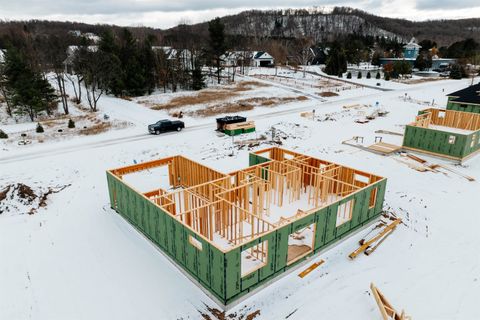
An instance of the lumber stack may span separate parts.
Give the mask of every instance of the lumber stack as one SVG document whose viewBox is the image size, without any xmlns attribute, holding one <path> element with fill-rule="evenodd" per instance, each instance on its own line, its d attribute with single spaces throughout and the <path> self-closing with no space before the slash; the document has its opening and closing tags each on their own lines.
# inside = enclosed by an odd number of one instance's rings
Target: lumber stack
<svg viewBox="0 0 480 320">
<path fill-rule="evenodd" d="M 240 134 L 245 133 L 254 132 L 255 130 L 255 122 L 253 121 L 244 121 L 246 122 L 235 123 L 226 125 L 224 131 L 224 133 L 231 136 Z"/>
</svg>

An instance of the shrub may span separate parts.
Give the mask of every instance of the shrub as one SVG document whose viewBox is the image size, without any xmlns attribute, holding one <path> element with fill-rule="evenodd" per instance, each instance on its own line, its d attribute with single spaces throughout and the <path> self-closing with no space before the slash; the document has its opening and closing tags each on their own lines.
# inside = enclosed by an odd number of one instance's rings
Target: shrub
<svg viewBox="0 0 480 320">
<path fill-rule="evenodd" d="M 68 124 L 68 128 L 75 128 L 75 122 L 71 119 L 69 119 Z"/>
<path fill-rule="evenodd" d="M 367 72 L 366 78 L 369 79 L 371 79 L 371 73 L 369 72 Z"/>
<path fill-rule="evenodd" d="M 465 71 L 462 65 L 458 64 L 455 64 L 451 66 L 450 77 L 452 79 L 462 79 L 463 76 L 464 78 Z"/>
<path fill-rule="evenodd" d="M 343 78 L 343 74 L 341 72 L 338 74 L 338 78 Z"/>
<path fill-rule="evenodd" d="M 0 129 L 0 139 L 7 139 L 8 137 L 8 136 L 5 132 Z"/>
<path fill-rule="evenodd" d="M 391 80 L 389 79 L 391 78 L 389 73 L 385 73 L 384 79 L 387 81 Z"/>
<path fill-rule="evenodd" d="M 348 72 L 347 75 L 347 79 L 351 79 L 352 77 L 352 76 L 351 72 Z"/>
<path fill-rule="evenodd" d="M 39 123 L 37 123 L 36 132 L 39 133 L 43 133 L 44 131 L 44 130 L 43 126 Z"/>
<path fill-rule="evenodd" d="M 377 72 L 376 77 L 376 79 L 380 79 L 381 77 L 381 76 L 380 72 Z"/>
<path fill-rule="evenodd" d="M 360 79 L 362 79 L 362 73 L 360 72 L 358 72 L 357 78 Z"/>
</svg>

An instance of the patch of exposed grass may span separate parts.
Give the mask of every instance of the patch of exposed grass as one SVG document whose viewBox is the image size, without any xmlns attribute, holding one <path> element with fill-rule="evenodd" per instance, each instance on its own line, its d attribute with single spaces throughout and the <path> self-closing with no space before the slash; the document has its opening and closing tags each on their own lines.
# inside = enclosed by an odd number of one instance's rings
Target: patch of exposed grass
<svg viewBox="0 0 480 320">
<path fill-rule="evenodd" d="M 326 92 L 321 92 L 318 94 L 322 97 L 331 97 L 338 96 L 338 94 L 334 92 L 328 91 L 324 91 Z"/>
<path fill-rule="evenodd" d="M 161 104 L 154 104 L 151 108 L 155 110 L 169 110 L 185 106 L 190 106 L 194 105 L 211 103 L 215 102 L 219 102 L 238 96 L 240 92 L 244 92 L 260 87 L 264 87 L 269 85 L 254 81 L 245 81 L 220 89 L 204 89 L 199 91 L 195 95 L 191 95 L 179 97 L 174 98 L 167 103 Z"/>
<path fill-rule="evenodd" d="M 283 97 L 279 98 L 275 97 L 267 97 L 251 98 L 239 100 L 233 103 L 225 103 L 207 107 L 203 109 L 192 111 L 187 112 L 186 114 L 193 117 L 204 117 L 215 116 L 220 114 L 233 113 L 237 113 L 252 110 L 256 107 L 274 107 L 279 105 L 288 103 L 296 101 L 304 101 L 309 99 L 303 95 L 298 97 Z"/>
<path fill-rule="evenodd" d="M 101 123 L 97 123 L 91 126 L 80 130 L 79 133 L 79 134 L 84 135 L 94 135 L 105 132 L 106 131 L 110 129 L 111 127 L 112 126 L 110 122 L 99 122 Z"/>
</svg>

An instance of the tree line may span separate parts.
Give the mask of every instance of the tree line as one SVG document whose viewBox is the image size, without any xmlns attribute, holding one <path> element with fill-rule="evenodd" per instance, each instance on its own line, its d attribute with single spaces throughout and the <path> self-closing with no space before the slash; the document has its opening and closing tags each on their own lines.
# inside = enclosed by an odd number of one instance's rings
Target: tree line
<svg viewBox="0 0 480 320">
<path fill-rule="evenodd" d="M 0 94 L 5 102 L 8 115 L 28 115 L 33 122 L 42 112 L 49 115 L 62 104 L 64 114 L 70 114 L 69 105 L 72 101 L 77 104 L 84 102 L 88 105 L 91 111 L 98 111 L 98 100 L 105 94 L 109 94 L 120 97 L 126 97 L 150 94 L 156 89 L 175 92 L 179 89 L 192 90 L 199 90 L 205 87 L 206 65 L 209 74 L 217 78 L 219 84 L 222 79 L 222 66 L 220 57 L 227 50 L 223 24 L 218 18 L 210 22 L 208 46 L 204 46 L 196 42 L 194 34 L 186 35 L 183 49 L 154 45 L 158 42 L 153 34 L 146 34 L 142 37 L 137 37 L 127 28 L 119 30 L 105 29 L 96 45 L 84 37 L 73 47 L 69 38 L 55 35 L 41 36 L 34 37 L 26 28 L 17 28 L 11 32 L 10 36 L 2 38 L 5 55 L 4 60 L 0 65 Z M 71 99 L 67 93 L 68 86 L 74 95 Z"/>
</svg>

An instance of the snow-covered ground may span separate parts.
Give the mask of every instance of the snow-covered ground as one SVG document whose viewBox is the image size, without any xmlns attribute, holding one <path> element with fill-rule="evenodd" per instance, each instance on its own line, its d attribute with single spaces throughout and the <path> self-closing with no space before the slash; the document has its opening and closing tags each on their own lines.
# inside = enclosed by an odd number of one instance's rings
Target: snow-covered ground
<svg viewBox="0 0 480 320">
<path fill-rule="evenodd" d="M 213 118 L 202 119 L 186 118 L 187 127 L 183 132 L 154 136 L 145 135 L 145 125 L 159 118 L 159 112 L 132 101 L 106 97 L 100 100 L 100 109 L 116 119 L 132 122 L 133 126 L 95 136 L 82 137 L 26 147 L 4 146 L 0 150 L 0 194 L 4 186 L 20 183 L 44 190 L 70 185 L 61 191 L 50 195 L 45 206 L 32 215 L 16 210 L 0 213 L 0 319 L 202 319 L 201 313 L 210 314 L 206 306 L 216 307 L 214 303 L 179 271 L 149 242 L 110 208 L 104 170 L 141 161 L 180 154 L 227 173 L 248 166 L 248 150 L 235 148 L 231 137 L 217 135 Z M 257 133 L 235 138 L 236 141 L 266 134 L 273 125 L 279 129 L 284 147 L 388 177 L 386 207 L 404 219 L 404 223 L 370 256 L 360 256 L 352 262 L 347 257 L 368 229 L 323 253 L 311 262 L 323 259 L 327 262 L 302 279 L 295 272 L 282 278 L 230 311 L 238 316 L 260 310 L 257 319 L 325 319 L 382 319 L 369 290 L 369 282 L 374 282 L 398 309 L 404 309 L 416 319 L 479 319 L 480 311 L 476 306 L 480 291 L 480 248 L 478 203 L 480 172 L 480 156 L 454 169 L 477 179 L 472 183 L 457 175 L 415 171 L 394 157 L 384 157 L 341 144 L 354 136 L 364 136 L 366 145 L 374 142 L 377 129 L 402 132 L 404 124 L 412 122 L 418 110 L 427 106 L 418 102 L 434 101 L 440 106 L 447 104 L 445 94 L 467 86 L 470 80 L 435 82 L 404 86 L 395 91 L 356 90 L 356 94 L 323 102 L 311 99 L 268 110 L 254 109 L 246 114 L 257 123 Z M 354 123 L 361 110 L 342 106 L 359 104 L 368 113 L 376 102 L 390 114 L 365 124 Z M 401 136 L 383 135 L 383 142 L 401 144 Z M 302 117 L 299 112 L 316 110 L 317 121 Z M 433 163 L 451 163 L 423 156 Z M 289 89 L 278 86 L 278 96 Z"/>
</svg>

